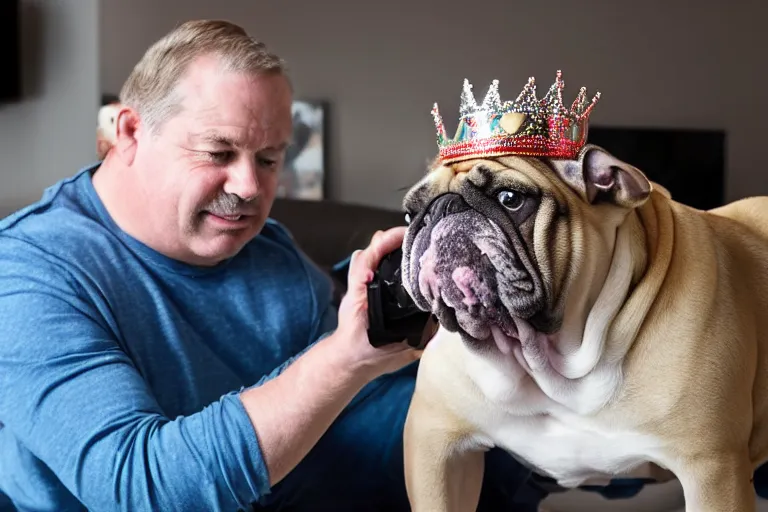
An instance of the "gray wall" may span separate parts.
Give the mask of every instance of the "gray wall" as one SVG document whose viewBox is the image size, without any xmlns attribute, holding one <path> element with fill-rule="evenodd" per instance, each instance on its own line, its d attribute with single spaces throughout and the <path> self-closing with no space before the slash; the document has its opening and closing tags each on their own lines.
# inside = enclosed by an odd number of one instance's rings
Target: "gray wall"
<svg viewBox="0 0 768 512">
<path fill-rule="evenodd" d="M 25 99 L 17 103 L 0 105 L 0 215 L 39 197 L 43 189 L 61 178 L 72 174 L 78 169 L 95 158 L 95 119 L 99 105 L 98 0 L 22 0 L 22 51 L 25 70 L 23 80 Z"/>
<path fill-rule="evenodd" d="M 492 78 L 499 78 L 502 99 L 514 99 L 530 74 L 536 77 L 540 92 L 552 83 L 557 69 L 563 69 L 567 101 L 573 100 L 581 84 L 604 94 L 592 117 L 597 124 L 722 128 L 729 130 L 728 198 L 759 192 L 768 194 L 768 158 L 760 146 L 763 122 L 756 112 L 768 113 L 756 74 L 768 44 L 757 45 L 758 22 L 768 15 L 768 2 L 679 1 L 551 0 L 545 2 L 493 0 L 472 3 L 453 0 L 366 2 L 348 0 L 258 2 L 225 0 L 213 8 L 208 0 L 103 0 L 101 82 L 108 91 L 116 91 L 146 47 L 178 21 L 199 17 L 222 17 L 237 21 L 280 52 L 291 63 L 299 94 L 331 101 L 331 188 L 334 199 L 398 207 L 403 192 L 397 190 L 417 180 L 436 149 L 430 108 L 438 100 L 450 134 L 455 129 L 460 89 L 464 76 L 475 84 L 476 95 L 484 94 Z"/>
<path fill-rule="evenodd" d="M 620 2 L 606 0 L 527 2 L 492 0 L 474 4 L 451 0 L 408 2 L 397 0 L 382 3 L 336 0 L 263 2 L 223 0 L 214 8 L 209 0 L 23 0 L 38 12 L 34 20 L 28 16 L 25 51 L 33 65 L 28 73 L 34 97 L 20 104 L 0 107 L 0 203 L 23 200 L 93 159 L 95 119 L 100 92 L 116 92 L 146 47 L 181 20 L 200 17 L 221 17 L 239 22 L 286 57 L 292 67 L 298 95 L 330 101 L 330 196 L 343 201 L 398 207 L 404 188 L 419 178 L 436 149 L 430 107 L 438 100 L 450 133 L 455 127 L 461 82 L 465 76 L 475 84 L 475 92 L 481 96 L 493 78 L 498 78 L 503 99 L 516 97 L 529 75 L 537 76 L 540 92 L 550 85 L 558 68 L 564 71 L 567 102 L 573 98 L 581 84 L 604 94 L 593 115 L 594 123 L 620 125 L 725 128 L 729 133 L 727 196 L 731 199 L 768 191 L 768 155 L 761 145 L 768 106 L 763 92 L 765 43 L 757 44 L 759 21 L 768 17 L 768 2 L 744 0 L 728 4 L 717 0 Z"/>
</svg>

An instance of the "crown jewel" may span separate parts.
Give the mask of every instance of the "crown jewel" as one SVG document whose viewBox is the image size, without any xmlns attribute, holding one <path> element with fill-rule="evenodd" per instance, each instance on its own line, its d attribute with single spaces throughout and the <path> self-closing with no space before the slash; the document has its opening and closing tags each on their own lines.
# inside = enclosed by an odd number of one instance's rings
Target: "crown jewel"
<svg viewBox="0 0 768 512">
<path fill-rule="evenodd" d="M 493 80 L 481 105 L 477 104 L 469 80 L 464 80 L 459 111 L 460 116 L 456 134 L 452 140 L 447 137 L 442 118 L 435 102 L 432 112 L 437 132 L 437 141 L 440 159 L 445 163 L 474 158 L 508 155 L 539 156 L 553 158 L 575 158 L 586 142 L 589 115 L 600 97 L 599 91 L 587 104 L 586 87 L 581 88 L 570 109 L 563 106 L 562 93 L 564 86 L 561 73 L 558 69 L 556 79 L 542 99 L 537 99 L 535 81 L 532 76 L 514 101 L 502 102 L 498 91 L 499 80 Z"/>
</svg>

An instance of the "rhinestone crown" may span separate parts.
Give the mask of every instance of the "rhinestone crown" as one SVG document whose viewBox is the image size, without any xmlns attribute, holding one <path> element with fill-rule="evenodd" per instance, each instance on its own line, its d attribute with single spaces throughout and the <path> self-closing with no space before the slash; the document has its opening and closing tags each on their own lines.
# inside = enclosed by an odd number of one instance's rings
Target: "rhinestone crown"
<svg viewBox="0 0 768 512">
<path fill-rule="evenodd" d="M 447 138 L 442 118 L 435 102 L 432 112 L 437 132 L 437 143 L 441 162 L 448 163 L 467 159 L 511 155 L 539 156 L 553 158 L 574 158 L 586 142 L 589 115 L 600 97 L 599 91 L 587 104 L 586 88 L 582 87 L 570 109 L 565 108 L 562 101 L 563 80 L 562 73 L 558 70 L 556 79 L 545 96 L 540 101 L 536 96 L 535 79 L 531 77 L 515 101 L 501 102 L 498 90 L 498 80 L 493 80 L 481 105 L 477 105 L 470 82 L 465 78 L 461 95 L 460 116 L 456 134 L 453 139 Z"/>
</svg>

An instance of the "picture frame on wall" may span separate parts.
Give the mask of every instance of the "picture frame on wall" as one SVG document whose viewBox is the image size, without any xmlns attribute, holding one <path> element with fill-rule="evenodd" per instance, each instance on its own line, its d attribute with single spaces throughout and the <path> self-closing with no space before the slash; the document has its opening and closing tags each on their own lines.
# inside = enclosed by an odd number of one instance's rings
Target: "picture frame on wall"
<svg viewBox="0 0 768 512">
<path fill-rule="evenodd" d="M 293 122 L 293 141 L 287 150 L 284 167 L 281 174 L 277 193 L 277 197 L 311 200 L 323 200 L 326 195 L 327 139 L 327 105 L 324 101 L 300 99 L 294 101 L 292 106 Z"/>
</svg>

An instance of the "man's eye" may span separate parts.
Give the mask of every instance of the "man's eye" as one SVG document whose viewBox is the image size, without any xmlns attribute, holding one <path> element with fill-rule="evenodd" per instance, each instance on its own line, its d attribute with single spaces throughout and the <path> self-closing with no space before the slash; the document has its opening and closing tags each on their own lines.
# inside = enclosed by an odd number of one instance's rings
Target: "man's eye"
<svg viewBox="0 0 768 512">
<path fill-rule="evenodd" d="M 232 159 L 234 154 L 230 151 L 219 151 L 217 152 L 209 152 L 209 155 L 214 164 L 221 165 L 229 163 Z"/>
<path fill-rule="evenodd" d="M 263 167 L 273 167 L 277 165 L 277 161 L 272 159 L 262 158 L 258 158 L 257 160 L 259 165 Z"/>
</svg>

